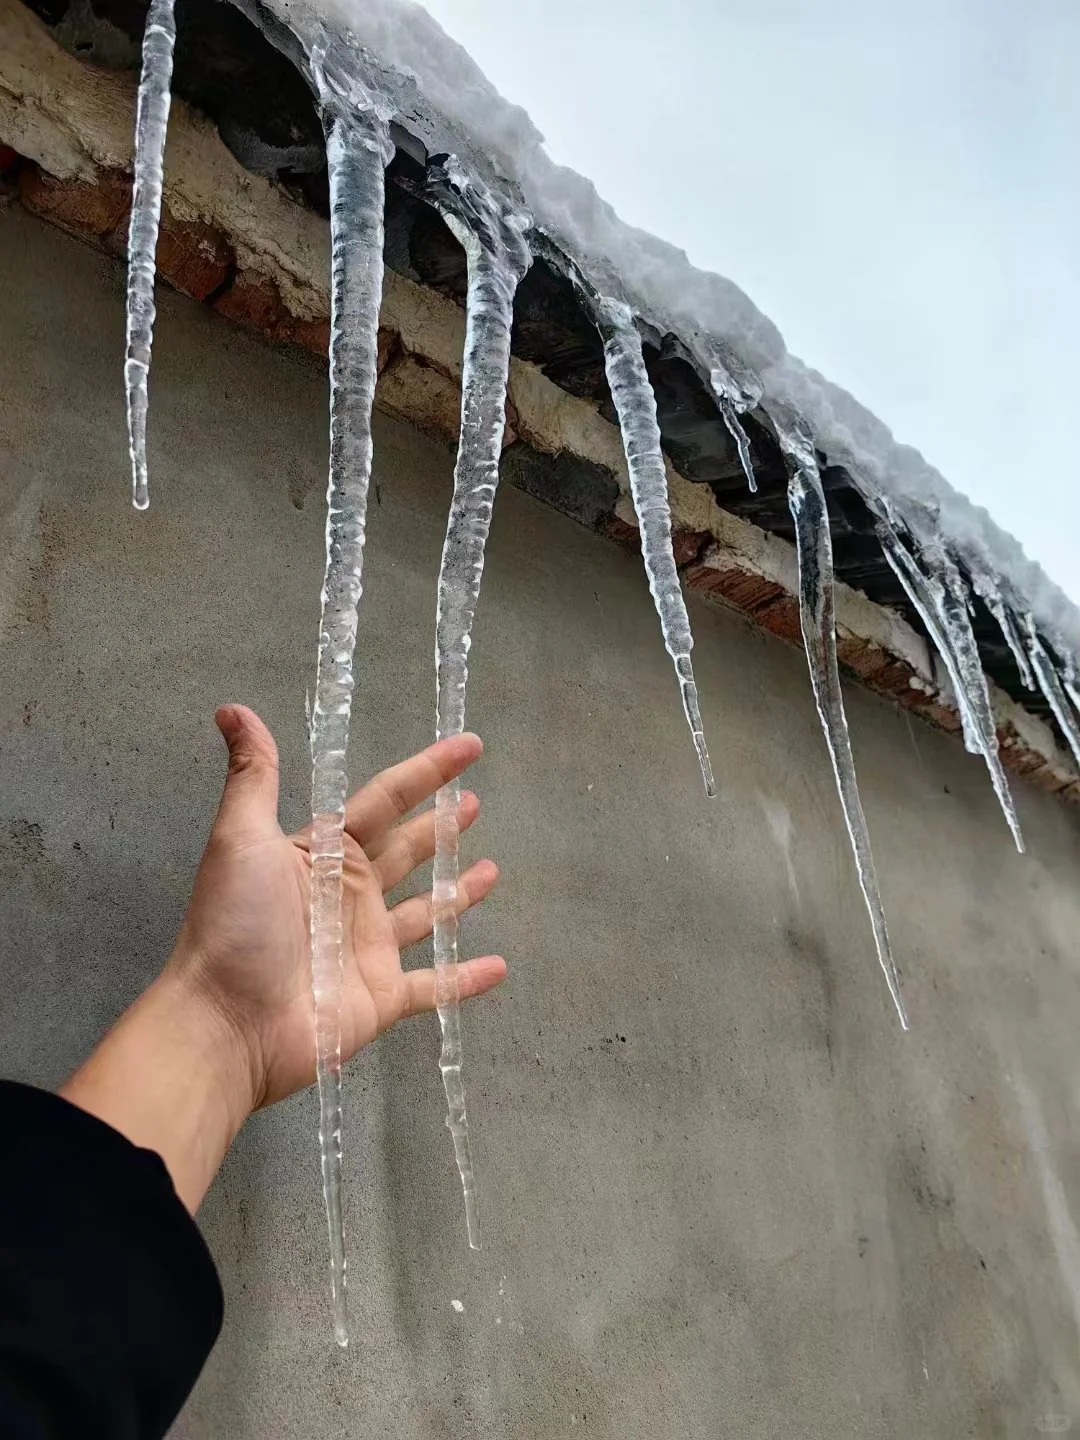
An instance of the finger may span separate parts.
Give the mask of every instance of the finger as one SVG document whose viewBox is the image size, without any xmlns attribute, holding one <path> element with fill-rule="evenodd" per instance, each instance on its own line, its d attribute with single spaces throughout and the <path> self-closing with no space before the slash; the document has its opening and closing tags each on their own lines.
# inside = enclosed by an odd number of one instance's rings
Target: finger
<svg viewBox="0 0 1080 1440">
<path fill-rule="evenodd" d="M 459 775 L 481 755 L 484 746 L 477 735 L 467 733 L 444 739 L 406 760 L 380 773 L 349 798 L 346 807 L 345 829 L 362 847 L 376 839 L 410 810 L 435 793 L 440 786 Z"/>
<path fill-rule="evenodd" d="M 433 856 L 435 851 L 435 811 L 430 809 L 422 814 L 391 829 L 379 840 L 368 844 L 366 850 L 380 877 L 384 894 L 396 886 L 416 867 Z M 463 792 L 457 814 L 459 832 L 464 832 L 474 823 L 479 813 L 479 800 L 472 792 Z"/>
<path fill-rule="evenodd" d="M 464 1000 L 484 993 L 501 982 L 507 974 L 506 960 L 498 956 L 486 956 L 461 963 L 457 966 L 458 998 Z M 406 1015 L 414 1015 L 435 1009 L 435 970 L 429 969 L 405 971 L 406 989 Z"/>
<path fill-rule="evenodd" d="M 216 824 L 235 830 L 243 829 L 256 833 L 277 829 L 279 779 L 277 747 L 269 730 L 255 712 L 241 705 L 229 704 L 219 708 L 214 718 L 229 750 L 228 770 Z"/>
<path fill-rule="evenodd" d="M 391 909 L 390 914 L 394 924 L 399 949 L 404 949 L 426 938 L 433 930 L 433 905 L 431 892 L 402 901 Z M 498 868 L 491 860 L 481 860 L 469 867 L 458 879 L 455 911 L 459 915 L 480 902 L 491 892 L 499 878 Z"/>
</svg>

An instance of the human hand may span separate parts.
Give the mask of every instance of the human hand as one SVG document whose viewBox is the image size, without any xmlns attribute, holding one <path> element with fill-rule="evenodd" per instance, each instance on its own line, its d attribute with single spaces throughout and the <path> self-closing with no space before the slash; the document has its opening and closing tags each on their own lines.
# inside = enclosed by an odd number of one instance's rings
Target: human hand
<svg viewBox="0 0 1080 1440">
<path fill-rule="evenodd" d="M 217 711 L 216 720 L 229 749 L 229 768 L 221 804 L 197 875 L 191 901 L 165 975 L 189 988 L 225 1021 L 224 1034 L 234 1036 L 251 1076 L 251 1109 L 273 1102 L 314 1081 L 314 1037 L 310 973 L 308 830 L 286 837 L 278 823 L 278 765 L 276 745 L 268 729 L 250 709 L 232 704 Z M 443 741 L 380 774 L 351 796 L 347 804 L 344 871 L 342 1061 L 403 1017 L 435 1008 L 434 970 L 401 970 L 400 952 L 432 933 L 431 894 L 387 906 L 385 895 L 435 852 L 434 809 L 405 820 L 408 811 L 432 796 L 440 785 L 462 773 L 483 751 L 477 736 L 464 735 Z M 490 955 L 458 966 L 460 997 L 482 994 L 505 977 L 504 960 Z M 480 860 L 463 872 L 458 883 L 458 913 L 481 901 L 497 882 L 498 870 L 490 860 Z M 472 825 L 480 808 L 475 796 L 465 791 L 458 813 L 462 831 Z"/>
</svg>

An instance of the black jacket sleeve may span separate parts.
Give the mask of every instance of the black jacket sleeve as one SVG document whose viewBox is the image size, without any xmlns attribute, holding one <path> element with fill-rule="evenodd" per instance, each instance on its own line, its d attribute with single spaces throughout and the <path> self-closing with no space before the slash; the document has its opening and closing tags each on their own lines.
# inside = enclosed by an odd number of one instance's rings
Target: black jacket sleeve
<svg viewBox="0 0 1080 1440">
<path fill-rule="evenodd" d="M 53 1094 L 0 1080 L 0 1436 L 7 1440 L 146 1440 L 163 1436 L 189 1393 L 220 1330 L 223 1300 L 216 1271 L 200 1232 L 177 1197 L 166 1168 L 156 1153 L 136 1147 L 112 1128 Z"/>
</svg>

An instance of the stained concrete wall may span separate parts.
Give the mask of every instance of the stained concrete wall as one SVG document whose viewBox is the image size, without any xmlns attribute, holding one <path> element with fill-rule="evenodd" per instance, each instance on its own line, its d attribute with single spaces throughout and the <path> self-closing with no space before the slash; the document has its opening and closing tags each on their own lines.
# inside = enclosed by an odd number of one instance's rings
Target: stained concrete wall
<svg viewBox="0 0 1080 1440">
<path fill-rule="evenodd" d="M 220 1343 L 174 1433 L 183 1440 L 512 1437 L 1029 1436 L 1062 1415 L 1080 1429 L 1080 1153 L 1073 1116 L 1080 1089 L 1080 826 L 1075 812 L 1018 785 L 1028 856 L 1015 855 L 980 763 L 856 687 L 847 694 L 860 774 L 913 1025 L 901 1035 L 879 978 L 801 655 L 729 614 L 693 604 L 697 669 L 721 798 L 706 803 L 639 562 L 510 488 L 499 497 L 473 653 L 470 717 L 489 747 L 473 778 L 485 811 L 466 848 L 499 859 L 505 882 L 464 931 L 467 949 L 508 955 L 509 984 L 467 1011 L 467 1077 L 487 1245 L 470 1255 L 443 1113 L 434 1020 L 414 1021 L 382 1039 L 348 1070 L 346 1150 L 354 1347 L 344 1356 L 331 1345 L 311 1094 L 250 1121 L 199 1215 L 225 1284 L 228 1314 Z M 311 682 L 321 568 L 326 380 L 316 364 L 269 350 L 176 296 L 162 295 L 151 412 L 152 510 L 129 509 L 121 390 L 122 274 L 117 266 L 17 213 L 0 214 L 0 884 L 0 1065 L 6 1074 L 55 1086 L 162 962 L 172 941 L 223 777 L 213 706 L 234 697 L 258 707 L 282 746 L 285 821 L 301 822 L 307 793 L 303 693 Z M 431 735 L 434 587 L 452 466 L 448 451 L 386 420 L 378 424 L 352 770 L 358 776 L 419 746 Z"/>
</svg>

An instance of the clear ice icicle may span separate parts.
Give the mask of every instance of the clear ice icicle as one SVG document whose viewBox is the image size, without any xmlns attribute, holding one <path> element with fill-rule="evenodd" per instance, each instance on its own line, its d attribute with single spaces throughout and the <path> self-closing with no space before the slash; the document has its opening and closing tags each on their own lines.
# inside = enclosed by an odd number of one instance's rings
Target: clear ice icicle
<svg viewBox="0 0 1080 1440">
<path fill-rule="evenodd" d="M 824 494 L 812 441 L 794 423 L 787 425 L 772 415 L 778 439 L 791 465 L 787 500 L 795 523 L 799 572 L 801 626 L 816 705 L 831 760 L 861 888 L 872 927 L 878 959 L 903 1029 L 908 1030 L 908 1019 L 893 956 L 865 815 L 861 804 L 838 667 L 834 607 L 834 574 L 830 527 Z"/>
<path fill-rule="evenodd" d="M 925 573 L 888 523 L 881 520 L 877 528 L 885 556 L 920 615 L 949 673 L 960 714 L 966 746 L 971 753 L 983 755 L 999 803 L 1019 852 L 1024 853 L 1024 843 L 1000 753 L 988 687 L 971 623 L 966 586 L 954 563 L 939 544 L 922 546 L 926 569 Z"/>
<path fill-rule="evenodd" d="M 377 373 L 377 335 L 383 271 L 384 170 L 393 152 L 387 123 L 372 99 L 353 86 L 340 87 L 323 67 L 320 56 L 313 56 L 313 72 L 319 89 L 327 140 L 331 217 L 330 456 L 325 568 L 315 693 L 310 730 L 312 760 L 311 955 L 320 1122 L 320 1156 L 330 1244 L 334 1334 L 339 1346 L 348 1343 L 342 1188 L 341 1037 L 343 977 L 343 895 L 344 814 L 347 791 L 347 751 L 354 680 L 353 664 L 362 576 L 367 500 L 372 458 L 371 416 Z"/>
<path fill-rule="evenodd" d="M 974 574 L 973 585 L 996 621 L 1017 666 L 1026 689 L 1035 690 L 1036 682 L 1014 616 L 994 580 L 982 574 Z"/>
<path fill-rule="evenodd" d="M 1068 696 L 1051 658 L 1040 640 L 1033 617 L 1026 613 L 1022 618 L 1025 646 L 1040 689 L 1050 705 L 1076 761 L 1080 766 L 1080 715 L 1073 709 Z"/>
<path fill-rule="evenodd" d="M 717 357 L 712 356 L 709 365 L 709 382 L 715 400 L 725 425 L 735 443 L 742 468 L 751 492 L 756 493 L 758 487 L 752 461 L 749 440 L 740 418 L 740 400 L 736 398 L 739 389 L 730 374 Z"/>
<path fill-rule="evenodd" d="M 660 620 L 665 646 L 673 661 L 680 684 L 684 709 L 694 740 L 707 795 L 715 796 L 716 788 L 703 731 L 698 696 L 690 658 L 693 641 L 673 552 L 667 482 L 655 397 L 644 362 L 641 341 L 629 307 L 615 299 L 601 298 L 596 303 L 596 319 L 604 344 L 606 374 L 620 424 L 634 507 L 639 525 L 643 557 L 649 586 Z"/>
<path fill-rule="evenodd" d="M 148 381 L 156 310 L 154 298 L 157 244 L 162 200 L 164 152 L 171 99 L 171 86 L 175 37 L 174 0 L 151 0 L 144 31 L 141 76 L 137 94 L 132 205 L 129 224 L 126 317 L 125 385 L 130 459 L 132 468 L 133 504 L 142 511 L 149 505 L 146 448 L 146 428 L 148 404 Z"/>
<path fill-rule="evenodd" d="M 1080 717 L 1080 679 L 1070 667 L 1062 678 L 1065 690 L 1073 705 L 1079 719 Z"/>
<path fill-rule="evenodd" d="M 514 294 L 532 259 L 523 236 L 529 217 L 503 209 L 486 187 L 470 177 L 451 159 L 444 164 L 435 186 L 436 203 L 465 250 L 469 269 L 460 433 L 453 492 L 438 581 L 436 658 L 438 739 L 464 731 L 469 650 L 499 472 L 505 417 Z M 462 1048 L 457 969 L 458 955 L 457 886 L 459 867 L 458 809 L 461 789 L 456 779 L 440 788 L 436 797 L 436 846 L 433 869 L 434 950 L 437 1010 L 442 1033 L 440 1064 L 448 1108 L 448 1122 L 463 1191 L 469 1246 L 480 1249 L 480 1227 L 462 1073 Z"/>
</svg>

